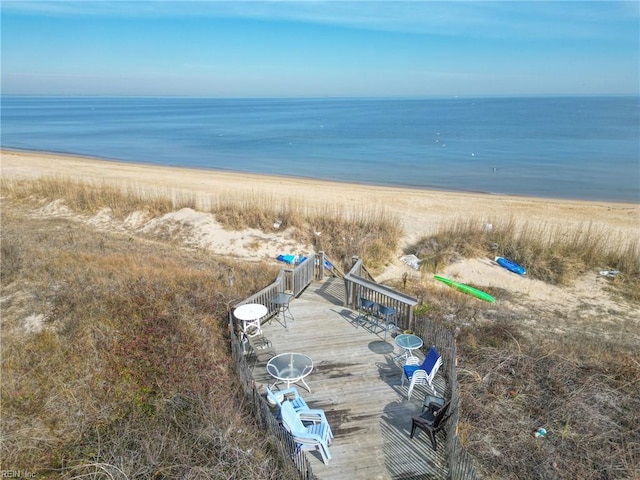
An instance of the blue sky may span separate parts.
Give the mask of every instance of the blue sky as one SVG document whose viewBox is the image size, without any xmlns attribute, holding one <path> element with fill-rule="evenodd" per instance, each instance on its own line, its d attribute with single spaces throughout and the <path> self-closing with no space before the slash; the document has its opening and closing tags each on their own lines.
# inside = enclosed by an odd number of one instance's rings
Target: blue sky
<svg viewBox="0 0 640 480">
<path fill-rule="evenodd" d="M 592 94 L 639 94 L 640 85 L 640 1 L 472 1 L 380 1 L 257 2 L 187 1 L 4 1 L 1 5 L 2 94 L 109 95 L 175 95 L 229 97 L 260 96 L 292 97 L 307 96 L 450 96 Z"/>
</svg>

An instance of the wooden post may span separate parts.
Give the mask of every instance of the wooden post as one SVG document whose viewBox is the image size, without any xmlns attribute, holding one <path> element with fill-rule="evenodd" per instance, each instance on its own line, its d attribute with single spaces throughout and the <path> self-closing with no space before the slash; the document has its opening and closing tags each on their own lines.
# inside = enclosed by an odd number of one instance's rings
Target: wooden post
<svg viewBox="0 0 640 480">
<path fill-rule="evenodd" d="M 324 273 L 325 251 L 319 251 L 318 254 L 320 258 L 319 269 L 320 269 L 319 276 L 318 280 L 319 280 L 323 281 L 325 277 Z"/>
</svg>

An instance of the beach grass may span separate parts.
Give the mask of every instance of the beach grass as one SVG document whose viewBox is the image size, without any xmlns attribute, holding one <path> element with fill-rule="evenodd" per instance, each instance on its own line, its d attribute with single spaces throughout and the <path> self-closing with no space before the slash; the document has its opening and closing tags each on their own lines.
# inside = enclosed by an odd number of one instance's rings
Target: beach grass
<svg viewBox="0 0 640 480">
<path fill-rule="evenodd" d="M 159 240 L 97 230 L 90 225 L 62 217 L 32 216 L 33 208 L 60 199 L 76 212 L 88 214 L 115 207 L 121 219 L 139 209 L 160 215 L 196 203 L 188 196 L 147 199 L 139 193 L 89 192 L 66 180 L 56 187 L 54 178 L 49 184 L 2 181 L 3 199 L 0 279 L 2 284 L 2 439 L 0 457 L 14 469 L 34 471 L 46 478 L 128 477 L 151 478 L 292 478 L 289 461 L 278 457 L 273 442 L 257 428 L 243 402 L 229 356 L 226 323 L 229 306 L 273 281 L 277 266 L 219 260 L 201 250 L 186 250 Z M 416 308 L 416 324 L 425 318 L 444 324 L 457 334 L 461 402 L 460 438 L 476 459 L 477 469 L 488 478 L 529 478 L 532 471 L 542 478 L 632 478 L 640 466 L 638 419 L 640 372 L 637 348 L 624 337 L 612 338 L 603 326 L 597 336 L 592 325 L 557 335 L 558 314 L 538 310 L 513 312 L 446 289 L 409 282 L 407 292 L 429 301 Z M 505 255 L 529 268 L 529 274 L 556 284 L 568 283 L 577 272 L 593 269 L 617 269 L 622 273 L 609 281 L 618 292 L 630 288 L 638 271 L 638 246 L 634 239 L 617 239 L 589 224 L 577 230 L 515 225 L 510 218 L 501 222 L 453 221 L 436 235 L 418 241 L 408 253 L 418 252 L 424 269 L 437 270 L 460 257 Z M 296 202 L 287 205 L 272 197 L 239 196 L 246 203 L 235 206 L 212 200 L 212 212 L 255 210 L 230 228 L 263 228 L 273 232 L 273 218 L 283 219 L 281 228 L 293 228 L 336 259 L 349 263 L 353 254 L 382 261 L 393 253 L 400 232 L 397 220 L 383 210 L 329 205 L 311 208 Z M 508 290 L 486 289 L 498 300 L 510 299 Z M 532 431 L 543 426 L 550 432 L 544 439 L 533 438 Z M 561 267 L 552 260 L 564 256 L 575 262 Z M 542 327 L 534 333 L 523 326 L 534 321 Z M 545 264 L 539 273 L 530 262 Z M 622 325 L 621 330 L 631 332 L 635 325 Z"/>
<path fill-rule="evenodd" d="M 616 339 L 605 339 L 579 333 L 539 335 L 534 339 L 524 335 L 517 318 L 504 318 L 462 330 L 459 338 L 459 379 L 461 386 L 461 426 L 466 432 L 464 444 L 473 454 L 484 478 L 529 478 L 535 470 L 535 478 L 631 478 L 640 466 L 640 458 L 638 422 L 640 365 L 634 349 L 621 348 Z M 545 428 L 547 435 L 537 439 L 533 433 L 539 428 Z"/>
<path fill-rule="evenodd" d="M 306 205 L 302 199 L 284 198 L 257 193 L 214 195 L 207 198 L 182 192 L 169 192 L 142 190 L 135 191 L 130 187 L 88 183 L 62 178 L 45 177 L 37 180 L 1 180 L 1 190 L 19 200 L 31 199 L 42 203 L 60 200 L 73 212 L 80 214 L 96 214 L 103 209 L 109 209 L 114 218 L 123 219 L 137 211 L 143 211 L 153 217 L 159 216 L 182 208 L 196 208 L 200 205 L 205 205 L 219 223 L 229 230 L 240 230 L 251 228 L 271 233 L 291 229 L 293 237 L 314 246 L 318 252 L 322 250 L 345 269 L 351 267 L 351 258 L 355 255 L 363 259 L 372 270 L 380 269 L 389 262 L 397 248 L 402 232 L 398 219 L 380 207 L 358 206 L 348 208 L 340 204 Z"/>
<path fill-rule="evenodd" d="M 215 215 L 217 221 L 229 229 L 240 230 L 247 228 L 253 228 L 268 232 L 276 230 L 285 230 L 291 227 L 298 229 L 303 228 L 305 221 L 304 205 L 301 201 L 297 202 L 287 199 L 283 200 L 272 195 L 256 193 L 226 195 L 217 197 L 213 199 L 210 211 Z"/>
<path fill-rule="evenodd" d="M 621 272 L 611 283 L 614 289 L 633 301 L 640 301 L 640 240 L 636 238 L 626 238 L 591 223 L 578 226 L 551 226 L 529 222 L 517 224 L 513 218 L 498 218 L 488 223 L 479 219 L 455 219 L 446 224 L 434 235 L 422 238 L 406 248 L 406 252 L 415 254 L 420 260 L 420 266 L 423 271 L 436 273 L 459 258 L 505 257 L 523 266 L 530 277 L 556 285 L 568 285 L 587 271 L 617 271 Z"/>
<path fill-rule="evenodd" d="M 397 218 L 380 207 L 361 206 L 347 207 L 338 204 L 306 205 L 303 200 L 288 198 L 282 199 L 275 196 L 255 194 L 226 195 L 213 200 L 211 210 L 217 220 L 228 229 L 238 230 L 252 228 L 268 232 L 280 231 L 291 229 L 294 237 L 303 242 L 313 245 L 316 251 L 323 251 L 345 269 L 350 268 L 353 255 L 362 257 L 373 270 L 380 268 L 390 261 L 392 253 L 397 249 L 399 239 L 403 233 Z"/>
<path fill-rule="evenodd" d="M 481 287 L 498 299 L 493 305 L 447 288 L 439 288 L 431 282 L 407 282 L 407 291 L 425 301 L 414 309 L 414 328 L 419 335 L 426 321 L 443 325 L 455 334 L 457 350 L 457 377 L 461 401 L 458 435 L 463 445 L 472 455 L 481 478 L 600 478 L 623 479 L 634 478 L 640 468 L 640 430 L 638 426 L 640 407 L 640 359 L 637 341 L 637 319 L 604 311 L 602 317 L 583 317 L 577 312 L 548 311 L 542 306 L 515 310 L 505 306 L 504 300 L 513 300 L 505 289 Z M 548 433 L 539 439 L 533 436 L 537 428 L 544 428 Z M 629 309 L 638 311 L 638 302 L 630 304 Z"/>
<path fill-rule="evenodd" d="M 16 199 L 36 199 L 40 201 L 63 199 L 67 207 L 77 213 L 88 214 L 96 214 L 99 210 L 109 208 L 115 218 L 123 219 L 129 214 L 138 210 L 145 210 L 155 217 L 183 207 L 193 207 L 194 199 L 183 196 L 177 201 L 171 199 L 171 197 L 161 193 L 153 196 L 147 192 L 136 192 L 126 188 L 110 185 L 105 183 L 81 182 L 66 178 L 44 177 L 36 180 L 16 180 L 2 179 L 1 189 Z"/>
<path fill-rule="evenodd" d="M 37 474 L 39 478 L 223 478 L 271 479 L 290 478 L 286 461 L 275 455 L 271 439 L 253 424 L 251 413 L 243 403 L 228 347 L 227 318 L 228 306 L 273 280 L 277 269 L 261 264 L 240 264 L 216 260 L 199 252 L 190 252 L 157 242 L 139 241 L 127 236 L 96 231 L 89 226 L 62 218 L 35 218 L 7 207 L 6 199 L 2 211 L 2 266 L 2 283 L 3 309 L 2 342 L 2 442 L 0 454 L 4 466 Z"/>
<path fill-rule="evenodd" d="M 307 233 L 317 250 L 326 252 L 346 269 L 351 268 L 353 255 L 359 257 L 374 270 L 379 268 L 388 262 L 397 248 L 399 240 L 403 233 L 398 219 L 383 209 L 364 206 L 354 209 L 347 209 L 340 206 L 326 207 L 314 211 L 308 218 L 307 223 L 311 226 Z"/>
</svg>

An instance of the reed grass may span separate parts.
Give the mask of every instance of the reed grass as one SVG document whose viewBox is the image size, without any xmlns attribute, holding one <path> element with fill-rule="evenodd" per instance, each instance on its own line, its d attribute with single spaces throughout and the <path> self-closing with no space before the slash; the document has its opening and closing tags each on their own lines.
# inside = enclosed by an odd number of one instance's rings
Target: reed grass
<svg viewBox="0 0 640 480">
<path fill-rule="evenodd" d="M 256 194 L 219 197 L 214 201 L 211 210 L 215 215 L 217 220 L 229 229 L 255 228 L 267 232 L 291 229 L 295 238 L 313 245 L 316 251 L 323 251 L 347 270 L 351 264 L 351 258 L 355 255 L 363 258 L 372 269 L 380 268 L 390 261 L 392 253 L 396 250 L 399 239 L 403 233 L 397 218 L 380 207 L 359 206 L 351 208 L 328 204 L 310 207 L 299 199 L 286 198 L 282 199 L 272 196 Z"/>
<path fill-rule="evenodd" d="M 490 225 L 477 219 L 453 220 L 435 235 L 423 238 L 406 249 L 408 253 L 415 253 L 421 260 L 421 268 L 425 271 L 436 273 L 459 258 L 503 256 L 525 267 L 529 276 L 555 285 L 566 285 L 572 283 L 576 277 L 588 271 L 617 270 L 622 273 L 612 283 L 625 297 L 635 301 L 640 299 L 640 240 L 612 233 L 601 226 L 589 223 L 576 227 L 537 225 L 527 222 L 518 225 L 513 218 L 493 220 Z"/>
<path fill-rule="evenodd" d="M 582 319 L 572 327 L 564 320 L 559 328 L 558 312 L 546 312 L 542 309 L 512 310 L 503 303 L 489 304 L 451 290 L 411 282 L 412 293 L 428 302 L 414 308 L 416 332 L 426 320 L 447 326 L 456 336 L 457 356 L 457 376 L 461 401 L 458 436 L 473 458 L 481 478 L 547 478 L 624 479 L 635 478 L 640 468 L 640 430 L 638 426 L 640 407 L 640 358 L 637 341 L 637 319 L 609 319 L 604 327 L 601 318 Z M 540 426 L 549 432 L 542 438 L 535 438 L 533 433 Z M 491 291 L 492 295 L 501 300 L 509 292 Z"/>
<path fill-rule="evenodd" d="M 98 185 L 61 178 L 43 178 L 35 180 L 2 180 L 0 185 L 3 191 L 17 200 L 29 199 L 41 202 L 63 200 L 65 205 L 74 212 L 84 214 L 96 214 L 107 207 L 115 219 L 123 219 L 137 211 L 147 212 L 151 217 L 159 216 L 181 208 L 196 208 L 200 205 L 207 205 L 209 210 L 224 227 L 231 230 L 253 228 L 269 233 L 289 231 L 294 238 L 312 245 L 318 250 L 323 250 L 344 268 L 349 269 L 353 254 L 362 258 L 373 271 L 380 269 L 392 259 L 402 233 L 399 220 L 381 207 L 358 206 L 350 208 L 328 204 L 310 207 L 301 199 L 273 196 L 260 193 L 213 195 L 207 199 L 182 192 L 171 192 L 136 190 L 122 186 L 103 184 Z"/>
<path fill-rule="evenodd" d="M 228 306 L 272 281 L 276 271 L 268 265 L 237 264 L 211 259 L 204 251 L 187 252 L 165 244 L 100 232 L 63 218 L 33 218 L 19 201 L 38 202 L 63 198 L 76 210 L 92 214 L 107 206 L 123 217 L 139 209 L 163 214 L 181 205 L 196 207 L 193 197 L 176 195 L 149 207 L 146 193 L 98 192 L 64 181 L 9 182 L 3 179 L 2 237 L 0 274 L 3 303 L 2 346 L 2 438 L 0 453 L 4 466 L 34 472 L 43 478 L 292 478 L 286 459 L 277 459 L 272 442 L 252 423 L 230 365 L 225 327 Z M 414 294 L 430 301 L 416 310 L 416 321 L 425 318 L 458 326 L 459 377 L 462 401 L 461 438 L 477 460 L 477 468 L 488 478 L 579 478 L 632 478 L 640 465 L 638 410 L 639 362 L 636 349 L 602 338 L 525 332 L 521 322 L 527 314 L 542 320 L 543 312 L 515 314 L 447 289 L 410 284 Z M 568 281 L 576 269 L 617 269 L 624 273 L 611 280 L 620 289 L 638 272 L 638 240 L 613 238 L 592 224 L 578 230 L 518 226 L 511 219 L 494 223 L 491 232 L 475 221 L 455 221 L 436 236 L 423 239 L 413 247 L 422 259 L 422 268 L 438 269 L 460 256 L 504 255 L 528 267 L 540 262 L 541 277 L 557 283 Z M 327 205 L 311 210 L 299 202 L 256 196 L 211 200 L 212 209 L 231 228 L 261 228 L 273 231 L 273 221 L 282 219 L 281 228 L 292 228 L 316 247 L 349 264 L 354 254 L 384 263 L 401 235 L 398 220 L 381 209 Z M 540 425 L 550 432 L 542 442 L 530 435 Z M 497 289 L 488 292 L 497 298 L 508 298 L 509 292 Z M 578 266 L 557 266 L 567 256 Z M 234 216 L 245 209 L 252 210 L 239 221 Z M 42 320 L 28 329 L 27 318 Z"/>
<path fill-rule="evenodd" d="M 41 201 L 51 201 L 62 199 L 68 207 L 77 213 L 88 214 L 94 214 L 103 209 L 108 208 L 114 217 L 122 219 L 133 212 L 140 210 L 148 212 L 153 216 L 161 215 L 180 208 L 195 206 L 195 198 L 184 194 L 179 195 L 155 194 L 145 191 L 134 191 L 130 188 L 102 183 L 85 182 L 75 181 L 67 178 L 49 177 L 44 177 L 36 180 L 22 180 L 2 179 L 0 187 L 4 192 L 19 200 L 34 199 Z"/>
<path fill-rule="evenodd" d="M 307 219 L 309 237 L 318 251 L 325 251 L 335 261 L 339 262 L 345 270 L 350 269 L 353 255 L 362 258 L 364 262 L 374 270 L 381 267 L 390 260 L 390 255 L 394 252 L 403 233 L 397 218 L 380 207 L 368 207 L 349 209 L 340 206 L 324 207 L 311 214 Z"/>
<path fill-rule="evenodd" d="M 211 212 L 215 214 L 217 220 L 227 228 L 234 230 L 249 228 L 259 229 L 267 232 L 272 231 L 285 230 L 291 227 L 301 229 L 305 222 L 304 202 L 290 199 L 283 199 L 270 195 L 258 193 L 237 195 L 228 195 L 214 198 L 211 207 Z"/>
<path fill-rule="evenodd" d="M 462 421 L 465 426 L 465 445 L 474 455 L 479 472 L 486 478 L 598 478 L 622 479 L 634 478 L 640 467 L 640 431 L 638 427 L 640 363 L 636 351 L 623 348 L 616 342 L 585 336 L 580 333 L 564 335 L 538 335 L 534 341 L 522 335 L 521 330 L 513 320 L 506 319 L 462 330 L 458 338 Z M 544 438 L 535 438 L 533 432 L 542 426 L 548 432 Z"/>
</svg>

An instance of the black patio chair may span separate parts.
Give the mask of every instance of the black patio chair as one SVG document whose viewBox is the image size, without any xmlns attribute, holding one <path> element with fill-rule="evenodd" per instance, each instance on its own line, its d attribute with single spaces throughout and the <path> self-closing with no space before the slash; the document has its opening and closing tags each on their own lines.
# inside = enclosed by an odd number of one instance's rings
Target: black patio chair
<svg viewBox="0 0 640 480">
<path fill-rule="evenodd" d="M 434 451 L 437 450 L 436 437 L 437 432 L 443 430 L 447 419 L 451 415 L 446 415 L 451 402 L 447 402 L 441 406 L 436 403 L 431 403 L 423 413 L 412 417 L 412 425 L 410 438 L 413 438 L 416 428 L 418 428 L 427 432 L 431 440 Z"/>
</svg>

